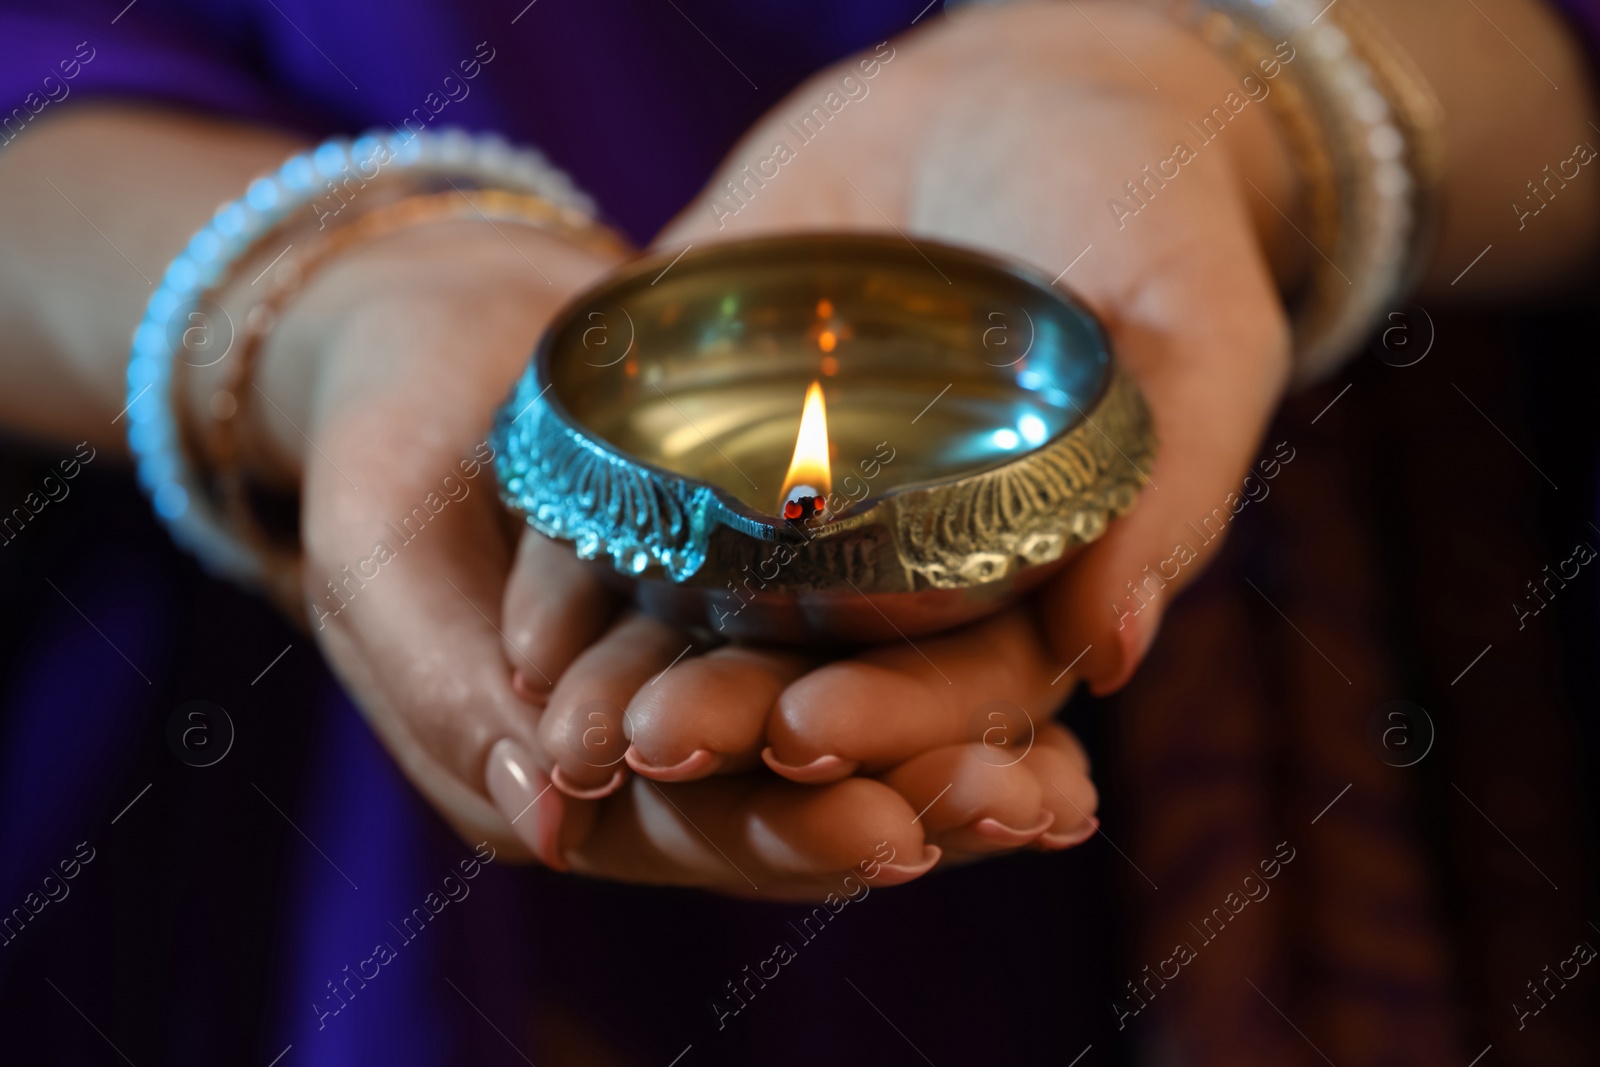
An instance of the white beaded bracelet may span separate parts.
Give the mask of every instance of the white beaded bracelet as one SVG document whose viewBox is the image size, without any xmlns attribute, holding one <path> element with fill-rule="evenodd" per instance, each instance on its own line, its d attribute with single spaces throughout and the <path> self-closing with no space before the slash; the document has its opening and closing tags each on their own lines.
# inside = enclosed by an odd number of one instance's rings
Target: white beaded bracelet
<svg viewBox="0 0 1600 1067">
<path fill-rule="evenodd" d="M 472 134 L 452 128 L 433 132 L 370 132 L 353 141 L 337 137 L 290 158 L 274 173 L 255 179 L 240 199 L 222 205 L 168 267 L 133 335 L 127 378 L 128 441 L 136 461 L 137 478 L 176 543 L 193 553 L 211 573 L 254 587 L 263 587 L 268 579 L 264 558 L 229 533 L 228 525 L 201 488 L 196 469 L 183 448 L 174 403 L 174 365 L 204 297 L 226 281 L 235 265 L 294 213 L 339 190 L 338 181 L 371 182 L 382 173 L 451 179 L 471 185 L 540 197 L 556 207 L 563 221 L 578 229 L 594 226 L 595 205 L 536 149 L 514 147 L 496 134 Z"/>
</svg>

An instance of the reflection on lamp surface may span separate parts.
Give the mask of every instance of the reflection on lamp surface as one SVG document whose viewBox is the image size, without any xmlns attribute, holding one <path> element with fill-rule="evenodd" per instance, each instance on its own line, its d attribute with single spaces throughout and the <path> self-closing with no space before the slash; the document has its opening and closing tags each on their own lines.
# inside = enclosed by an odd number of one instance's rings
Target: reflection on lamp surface
<svg viewBox="0 0 1600 1067">
<path fill-rule="evenodd" d="M 945 284 L 936 271 L 833 261 L 810 270 L 792 261 L 744 264 L 712 284 L 688 271 L 669 273 L 656 284 L 636 286 L 617 303 L 589 308 L 551 346 L 581 354 L 596 347 L 596 320 L 612 322 L 607 345 L 628 344 L 627 360 L 567 359 L 553 367 L 554 393 L 591 432 L 621 451 L 679 474 L 711 483 L 754 510 L 771 514 L 781 507 L 802 413 L 795 399 L 816 383 L 825 403 L 829 460 L 846 467 L 888 439 L 899 458 L 873 493 L 977 471 L 1012 459 L 1067 431 L 1104 388 L 1109 358 L 1091 323 L 1021 280 L 985 276 L 982 285 Z"/>
<path fill-rule="evenodd" d="M 1088 309 L 1027 268 L 932 242 L 875 234 L 809 234 L 729 243 L 640 261 L 578 298 L 557 316 L 495 426 L 503 497 L 542 533 L 568 542 L 623 581 L 643 609 L 687 627 L 709 627 L 724 637 L 803 643 L 880 640 L 930 632 L 990 613 L 1042 580 L 1132 504 L 1154 447 L 1148 411 L 1130 377 L 1114 366 L 1104 333 Z"/>
</svg>

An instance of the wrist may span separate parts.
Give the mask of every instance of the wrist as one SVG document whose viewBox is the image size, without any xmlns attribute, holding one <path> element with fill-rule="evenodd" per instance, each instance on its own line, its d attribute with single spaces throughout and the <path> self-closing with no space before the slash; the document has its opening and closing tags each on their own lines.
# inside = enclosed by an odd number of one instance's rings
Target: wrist
<svg viewBox="0 0 1600 1067">
<path fill-rule="evenodd" d="M 502 377 L 506 389 L 526 360 L 545 321 L 573 293 L 614 264 L 613 260 L 548 232 L 524 226 L 473 220 L 438 223 L 400 231 L 350 250 L 311 279 L 295 297 L 263 343 L 239 418 L 243 454 L 252 478 L 283 486 L 295 486 L 332 412 L 407 379 L 417 363 L 449 364 L 449 374 L 465 383 Z M 202 371 L 189 397 L 203 418 L 213 382 Z M 245 291 L 228 310 L 237 321 L 250 307 L 251 294 Z"/>
<path fill-rule="evenodd" d="M 1265 102 L 1295 52 L 1288 46 L 1255 69 L 1245 70 L 1194 32 L 1156 12 L 1113 0 L 1080 0 L 1086 20 L 1092 18 L 1103 50 L 1116 56 L 1122 66 L 1121 81 L 1136 90 L 1141 86 L 1166 104 L 1165 132 L 1170 154 L 1150 163 L 1157 171 L 1181 165 L 1180 144 L 1196 157 L 1214 152 L 1227 161 L 1238 197 L 1280 289 L 1298 277 L 1310 251 L 1296 229 L 1305 230 L 1300 183 L 1285 135 Z"/>
<path fill-rule="evenodd" d="M 943 62 L 973 61 L 973 52 L 1004 56 L 1008 70 L 1020 70 L 1040 90 L 1059 89 L 1102 97 L 1112 93 L 1137 106 L 1140 119 L 1127 125 L 1127 136 L 1144 142 L 1140 157 L 1154 174 L 1191 166 L 1174 158 L 1181 144 L 1200 168 L 1224 167 L 1265 258 L 1282 287 L 1295 280 L 1312 252 L 1294 228 L 1305 229 L 1299 179 L 1288 142 L 1265 101 L 1284 71 L 1282 62 L 1253 72 L 1240 69 L 1192 30 L 1153 10 L 1121 0 L 1080 0 L 982 10 L 950 20 L 940 47 L 949 51 Z M 1159 192 L 1159 182 L 1137 169 L 1122 176 L 1142 191 Z M 1121 194 L 1133 210 L 1141 207 L 1123 188 L 1107 191 Z M 986 21 L 980 42 L 970 32 Z"/>
</svg>

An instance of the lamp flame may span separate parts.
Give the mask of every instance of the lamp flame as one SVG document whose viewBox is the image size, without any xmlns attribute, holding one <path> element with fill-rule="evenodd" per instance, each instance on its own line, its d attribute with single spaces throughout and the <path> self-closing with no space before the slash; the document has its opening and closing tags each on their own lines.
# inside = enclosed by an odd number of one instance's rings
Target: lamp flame
<svg viewBox="0 0 1600 1067">
<path fill-rule="evenodd" d="M 801 495 L 824 496 L 831 491 L 831 476 L 829 458 L 829 443 L 823 394 L 819 381 L 814 380 L 806 393 L 800 426 L 793 455 L 778 503 L 780 512 L 797 490 L 807 490 Z"/>
</svg>

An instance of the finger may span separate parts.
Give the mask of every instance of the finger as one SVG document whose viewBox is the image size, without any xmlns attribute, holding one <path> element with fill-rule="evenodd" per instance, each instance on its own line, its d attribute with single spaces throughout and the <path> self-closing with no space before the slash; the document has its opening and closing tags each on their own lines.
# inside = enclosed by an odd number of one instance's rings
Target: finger
<svg viewBox="0 0 1600 1067">
<path fill-rule="evenodd" d="M 1220 227 L 1216 241 L 1177 257 L 1183 269 L 1175 274 L 1153 272 L 1141 288 L 1105 314 L 1114 347 L 1139 383 L 1151 409 L 1158 443 L 1154 464 L 1141 474 L 1146 484 L 1133 511 L 1119 519 L 1044 591 L 1044 620 L 1060 657 L 1084 655 L 1079 668 L 1099 693 L 1108 692 L 1124 684 L 1153 641 L 1167 603 L 1201 572 L 1217 550 L 1235 515 L 1268 492 L 1267 481 L 1287 459 L 1270 457 L 1251 470 L 1263 431 L 1287 380 L 1287 326 L 1259 255 L 1243 243 L 1248 226 Z"/>
<path fill-rule="evenodd" d="M 523 746 L 508 738 L 502 738 L 492 746 L 486 762 L 485 783 L 487 791 L 518 837 L 543 863 L 557 870 L 567 870 L 561 844 L 561 833 L 566 807 L 562 795 L 554 792 L 548 776 L 537 765 Z"/>
<path fill-rule="evenodd" d="M 661 781 L 683 781 L 716 773 L 744 770 L 755 764 L 769 715 L 783 689 L 803 673 L 810 662 L 798 654 L 727 645 L 702 656 L 686 658 L 638 690 L 628 708 L 627 725 L 631 742 L 626 761 L 636 772 Z"/>
<path fill-rule="evenodd" d="M 818 788 L 801 787 L 760 775 L 742 775 L 663 785 L 636 776 L 622 792 L 600 804 L 603 813 L 584 842 L 569 853 L 575 870 L 630 881 L 702 886 L 745 895 L 816 898 L 839 873 L 854 870 L 873 887 L 900 884 L 923 875 L 939 861 L 940 849 L 927 845 L 904 799 L 882 783 L 859 778 Z"/>
<path fill-rule="evenodd" d="M 1028 609 L 1018 607 L 949 635 L 918 640 L 916 645 L 889 645 L 823 667 L 800 678 L 781 695 L 767 728 L 769 749 L 762 754 L 774 771 L 795 781 L 833 781 L 862 769 L 874 774 L 932 748 L 971 741 L 1000 740 L 1007 729 L 1020 736 L 1032 731 L 1031 723 L 1048 721 L 1053 706 L 1070 688 L 1051 685 L 1060 674 Z"/>
<path fill-rule="evenodd" d="M 604 630 L 616 611 L 617 598 L 604 584 L 595 568 L 575 555 L 571 549 L 527 528 L 521 535 L 518 551 L 505 592 L 502 647 L 513 670 L 513 687 L 529 702 L 544 704 L 556 680 Z"/>
<path fill-rule="evenodd" d="M 1059 724 L 1051 723 L 1041 730 L 1038 741 L 1022 764 L 1037 779 L 1042 804 L 1053 816 L 1050 826 L 1031 846 L 1043 850 L 1058 850 L 1081 844 L 1097 832 L 1100 823 L 1096 817 L 1098 796 L 1089 774 L 1088 760 L 1076 738 Z"/>
<path fill-rule="evenodd" d="M 686 652 L 687 641 L 682 634 L 648 615 L 630 611 L 577 657 L 558 679 L 539 722 L 539 737 L 555 788 L 576 798 L 596 799 L 610 794 L 620 787 L 628 772 L 624 757 L 628 747 L 625 711 L 634 694 Z"/>
<path fill-rule="evenodd" d="M 919 819 L 932 837 L 955 855 L 991 853 L 1029 846 L 1051 827 L 1055 815 L 1043 802 L 1038 777 L 1023 763 L 1027 757 L 1021 754 L 1011 762 L 997 762 L 992 751 L 980 745 L 960 744 L 940 747 L 916 756 L 883 775 L 882 780 L 920 809 Z"/>
<path fill-rule="evenodd" d="M 372 726 L 408 775 L 467 841 L 491 840 L 498 847 L 536 854 L 536 835 L 521 833 L 530 824 L 509 825 L 513 814 L 488 793 L 487 778 L 510 770 L 491 770 L 490 749 L 506 738 L 524 753 L 537 747 L 533 713 L 511 690 L 501 648 L 497 613 L 511 554 L 496 524 L 495 503 L 486 493 L 469 496 L 430 518 L 425 534 L 402 541 L 372 515 L 404 513 L 397 501 L 424 498 L 416 486 L 383 486 L 374 473 L 360 493 L 350 492 L 333 469 L 315 466 L 307 473 L 307 604 L 310 623 L 349 687 L 363 696 L 361 706 Z M 380 529 L 382 553 L 376 553 L 369 530 Z M 429 469 L 418 461 L 403 469 Z M 375 557 L 382 561 L 375 567 L 362 565 Z"/>
</svg>

